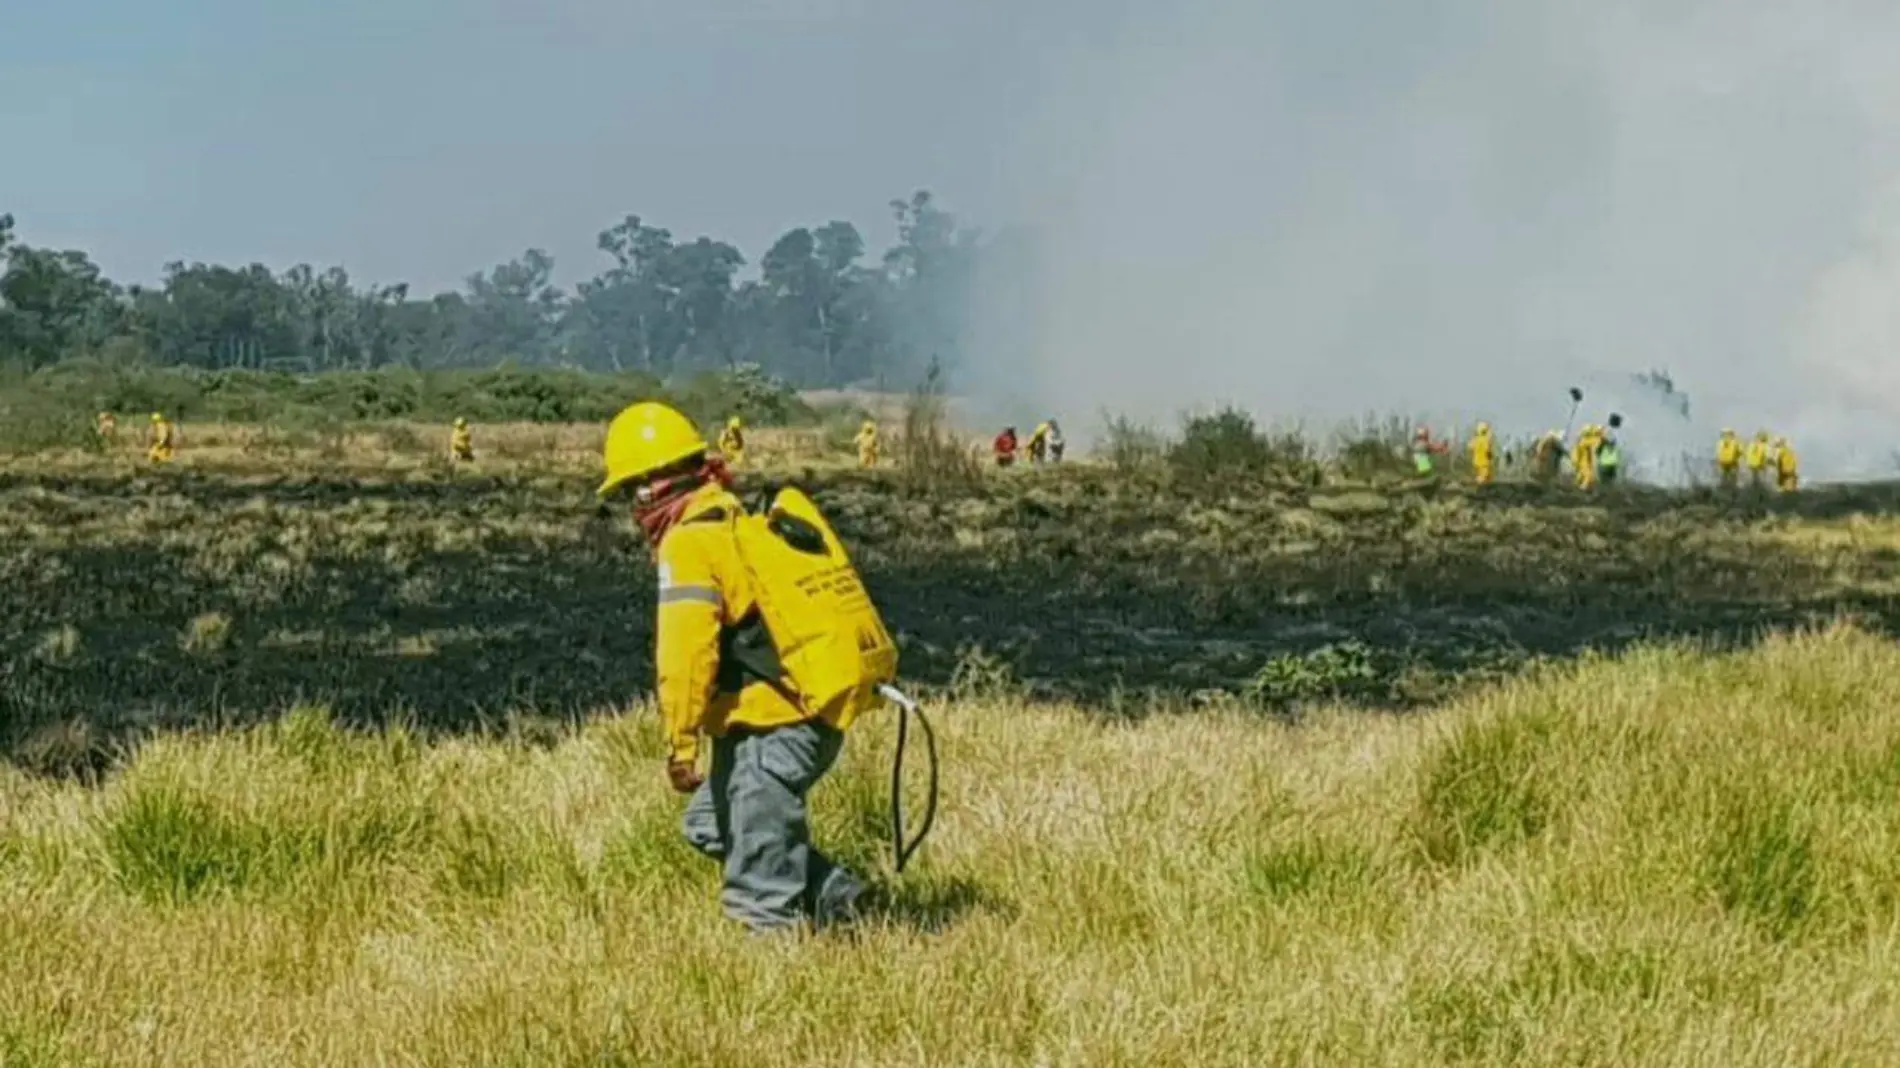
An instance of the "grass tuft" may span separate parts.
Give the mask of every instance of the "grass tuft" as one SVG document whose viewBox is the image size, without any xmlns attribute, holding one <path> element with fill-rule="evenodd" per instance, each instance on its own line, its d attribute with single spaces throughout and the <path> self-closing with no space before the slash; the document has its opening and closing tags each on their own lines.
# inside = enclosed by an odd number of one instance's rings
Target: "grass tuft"
<svg viewBox="0 0 1900 1068">
<path fill-rule="evenodd" d="M 1775 940 L 1786 940 L 1798 934 L 1818 909 L 1822 891 L 1814 834 L 1798 801 L 1771 785 L 1731 795 L 1723 808 L 1706 856 L 1704 878 L 1727 910 L 1750 921 Z"/>
<path fill-rule="evenodd" d="M 271 829 L 224 812 L 212 799 L 189 791 L 155 785 L 135 789 L 123 800 L 103 829 L 102 840 L 118 882 L 122 888 L 152 903 L 179 905 L 222 891 L 240 891 L 261 883 L 284 856 L 275 851 Z"/>
<path fill-rule="evenodd" d="M 1547 714 L 1514 715 L 1458 726 L 1447 745 L 1433 757 L 1420 796 L 1414 834 L 1426 857 L 1437 865 L 1461 864 L 1479 853 L 1511 847 L 1534 838 L 1545 829 L 1553 815 L 1548 783 L 1543 780 L 1557 723 Z"/>
</svg>

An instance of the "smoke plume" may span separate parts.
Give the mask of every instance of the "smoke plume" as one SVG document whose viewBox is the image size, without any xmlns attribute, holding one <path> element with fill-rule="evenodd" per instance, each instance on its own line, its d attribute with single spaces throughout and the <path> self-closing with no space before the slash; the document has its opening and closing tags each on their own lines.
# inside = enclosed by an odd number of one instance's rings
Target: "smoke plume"
<svg viewBox="0 0 1900 1068">
<path fill-rule="evenodd" d="M 1622 410 L 1631 454 L 1708 453 L 1721 426 L 1789 434 L 1816 478 L 1888 475 L 1900 402 L 1900 27 L 1900 9 L 1884 3 L 1757 0 L 1363 0 L 1340 4 L 1187 0 L 1146 7 L 1109 48 L 1052 56 L 1011 161 L 1016 216 L 1036 221 L 1028 251 L 979 303 L 976 386 L 1000 415 L 1020 421 L 1056 411 L 1079 439 L 1102 410 L 1169 425 L 1184 411 L 1227 401 L 1311 429 L 1371 413 L 1408 413 L 1458 427 L 1483 417 L 1511 435 L 1562 425 L 1572 384 L 1587 392 L 1581 422 Z M 1686 416 L 1634 376 L 1660 370 L 1694 402 Z"/>
</svg>

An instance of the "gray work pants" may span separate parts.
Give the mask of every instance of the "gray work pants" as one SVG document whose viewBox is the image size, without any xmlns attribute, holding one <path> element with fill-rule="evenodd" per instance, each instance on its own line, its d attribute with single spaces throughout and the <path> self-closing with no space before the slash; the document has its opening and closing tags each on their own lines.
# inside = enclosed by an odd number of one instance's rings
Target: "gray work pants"
<svg viewBox="0 0 1900 1068">
<path fill-rule="evenodd" d="M 682 821 L 683 835 L 698 851 L 724 863 L 723 905 L 727 915 L 758 931 L 791 927 L 807 917 L 820 925 L 845 918 L 863 886 L 849 871 L 836 865 L 811 845 L 805 796 L 837 759 L 843 744 L 843 733 L 826 723 L 815 721 L 753 733 L 733 732 L 714 740 L 711 773 L 690 799 Z"/>
</svg>

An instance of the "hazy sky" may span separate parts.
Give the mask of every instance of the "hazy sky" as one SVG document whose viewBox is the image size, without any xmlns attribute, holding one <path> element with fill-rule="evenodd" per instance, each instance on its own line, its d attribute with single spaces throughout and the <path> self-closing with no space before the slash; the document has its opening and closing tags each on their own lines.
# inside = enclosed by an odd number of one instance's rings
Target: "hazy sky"
<svg viewBox="0 0 1900 1068">
<path fill-rule="evenodd" d="M 1623 410 L 1638 452 L 1708 451 L 1721 425 L 1792 434 L 1815 473 L 1893 472 L 1900 422 L 1900 7 L 1889 0 L 1346 0 L 1336 3 L 1179 0 L 1144 14 L 1141 28 L 1104 53 L 1078 55 L 1025 112 L 1036 133 L 1016 144 L 1014 205 L 1045 227 L 1044 259 L 1031 293 L 996 293 L 986 356 L 995 393 L 1090 417 L 1103 408 L 1158 417 L 1229 398 L 1266 417 L 1320 424 L 1345 416 L 1400 412 L 1426 416 L 1444 431 L 1485 417 L 1515 435 L 1563 425 L 1566 386 L 1585 388 L 1584 420 Z M 1629 382 L 1632 373 L 1666 369 L 1692 400 L 1690 421 L 1668 417 Z"/>
<path fill-rule="evenodd" d="M 595 270 L 594 234 L 631 211 L 684 237 L 713 234 L 755 257 L 785 228 L 847 217 L 883 245 L 888 199 L 928 186 L 965 219 L 989 227 L 1029 219 L 1041 228 L 1040 268 L 993 289 L 981 304 L 978 378 L 997 416 L 1025 420 L 1060 409 L 1076 426 L 1106 408 L 1166 422 L 1182 409 L 1228 399 L 1275 419 L 1412 411 L 1461 424 L 1482 416 L 1515 433 L 1561 423 L 1566 385 L 1590 392 L 1585 418 L 1643 409 L 1629 374 L 1660 367 L 1694 400 L 1688 424 L 1641 412 L 1629 436 L 1704 448 L 1722 423 L 1795 434 L 1817 473 L 1890 472 L 1900 414 L 1900 6 L 1889 0 L 594 0 L 333 0 L 324 4 L 217 0 L 0 0 L 0 200 L 32 243 L 88 248 L 116 278 L 151 278 L 169 258 L 347 265 L 358 278 L 441 287 L 534 245 L 555 253 L 567 281 Z"/>
<path fill-rule="evenodd" d="M 914 0 L 350 0 L 0 0 L 0 211 L 14 212 L 26 241 L 89 249 L 115 278 L 153 278 L 167 260 L 343 263 L 360 277 L 442 287 L 532 245 L 548 248 L 571 276 L 595 271 L 594 235 L 630 211 L 680 234 L 729 238 L 753 259 L 784 229 L 843 217 L 858 223 L 880 248 L 889 231 L 886 202 L 922 186 L 975 217 L 1000 211 L 1010 115 L 1036 94 L 1044 65 L 1097 39 L 1115 23 L 1121 0 L 918 2 Z"/>
</svg>

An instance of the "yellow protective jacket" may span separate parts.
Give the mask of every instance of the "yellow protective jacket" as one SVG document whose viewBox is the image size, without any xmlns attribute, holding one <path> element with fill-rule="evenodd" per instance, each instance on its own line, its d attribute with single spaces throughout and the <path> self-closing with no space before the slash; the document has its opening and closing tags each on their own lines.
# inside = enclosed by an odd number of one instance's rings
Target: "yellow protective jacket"
<svg viewBox="0 0 1900 1068">
<path fill-rule="evenodd" d="M 770 728 L 803 722 L 812 716 L 786 693 L 770 684 L 745 679 L 731 650 L 737 647 L 771 647 L 757 612 L 752 578 L 740 559 L 732 521 L 744 513 L 739 501 L 716 483 L 694 491 L 678 521 L 661 539 L 658 549 L 658 615 L 656 631 L 657 698 L 671 759 L 684 762 L 697 759 L 699 735 L 721 736 L 731 727 Z"/>
<path fill-rule="evenodd" d="M 1474 467 L 1488 468 L 1494 465 L 1495 457 L 1495 446 L 1492 434 L 1476 434 L 1468 444 L 1470 456 Z"/>
<path fill-rule="evenodd" d="M 469 428 L 452 428 L 450 440 L 450 450 L 451 454 L 458 457 L 472 453 L 472 434 Z"/>
<path fill-rule="evenodd" d="M 1716 455 L 1716 463 L 1723 468 L 1735 468 L 1741 460 L 1742 448 L 1740 440 L 1732 436 L 1719 437 Z"/>
<path fill-rule="evenodd" d="M 1580 481 L 1587 479 L 1594 480 L 1596 456 L 1600 441 L 1596 436 L 1587 434 L 1579 438 L 1573 449 L 1571 459 Z"/>
<path fill-rule="evenodd" d="M 1748 467 L 1752 470 L 1759 471 L 1765 468 L 1769 459 L 1770 448 L 1767 442 L 1754 441 L 1747 446 L 1746 459 Z"/>
</svg>

